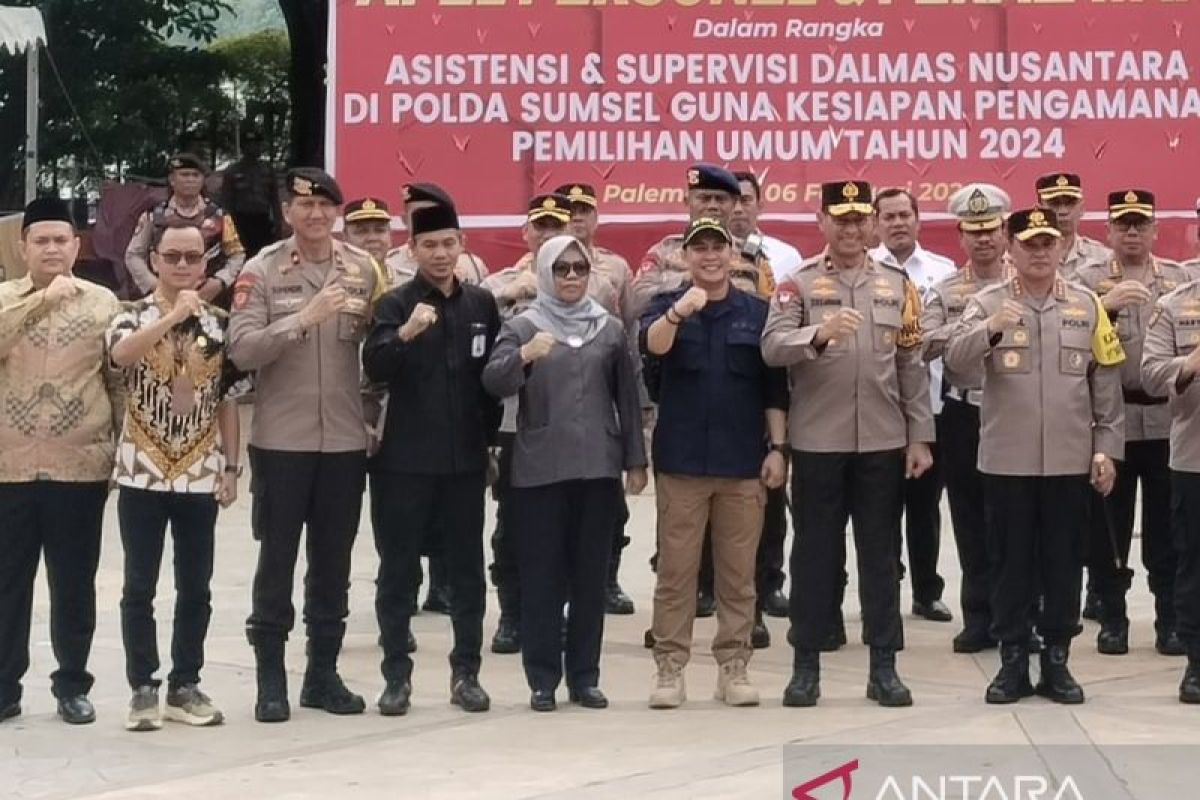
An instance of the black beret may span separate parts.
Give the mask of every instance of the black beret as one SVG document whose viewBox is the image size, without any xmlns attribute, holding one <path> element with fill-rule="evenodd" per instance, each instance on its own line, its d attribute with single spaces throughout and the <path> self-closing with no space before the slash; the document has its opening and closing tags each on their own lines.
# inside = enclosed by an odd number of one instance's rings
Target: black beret
<svg viewBox="0 0 1200 800">
<path fill-rule="evenodd" d="M 831 216 L 840 216 L 852 213 L 870 215 L 874 213 L 873 203 L 873 190 L 871 184 L 864 181 L 848 180 L 844 181 L 826 182 L 821 185 L 821 209 Z"/>
<path fill-rule="evenodd" d="M 428 232 L 461 228 L 455 209 L 451 206 L 441 204 L 413 210 L 411 214 L 411 226 L 410 235 L 414 237 L 420 234 Z"/>
<path fill-rule="evenodd" d="M 1009 235 L 1022 242 L 1039 235 L 1048 235 L 1061 239 L 1061 233 L 1058 228 L 1056 215 L 1053 210 L 1040 207 L 1015 211 L 1008 217 L 1007 224 Z"/>
<path fill-rule="evenodd" d="M 1153 218 L 1155 209 L 1155 195 L 1148 190 L 1134 189 L 1111 192 L 1108 196 L 1109 219 L 1114 219 L 1129 214 L 1139 215 L 1149 218 Z"/>
<path fill-rule="evenodd" d="M 344 218 L 346 223 L 373 220 L 390 221 L 391 215 L 387 203 L 382 199 L 371 197 L 365 197 L 346 204 L 344 208 Z"/>
<path fill-rule="evenodd" d="M 194 154 L 185 152 L 181 152 L 172 156 L 168 163 L 168 168 L 170 172 L 181 169 L 193 169 L 201 172 L 207 174 L 208 170 L 207 164 L 198 156 Z"/>
<path fill-rule="evenodd" d="M 698 163 L 689 168 L 687 174 L 687 183 L 688 189 L 707 189 L 727 192 L 736 198 L 741 196 L 740 183 L 733 173 L 719 166 L 703 163 Z"/>
<path fill-rule="evenodd" d="M 552 194 L 538 195 L 530 200 L 526 219 L 530 222 L 549 217 L 563 223 L 569 222 L 571 214 L 570 209 L 570 201 L 567 196 L 556 193 Z"/>
<path fill-rule="evenodd" d="M 307 167 L 299 167 L 291 170 L 287 175 L 287 183 L 286 188 L 290 197 L 313 196 L 323 196 L 340 206 L 343 202 L 343 193 L 334 178 L 323 170 Z"/>
<path fill-rule="evenodd" d="M 1072 173 L 1050 173 L 1037 178 L 1036 187 L 1039 199 L 1044 201 L 1060 197 L 1082 198 L 1082 187 L 1080 175 Z"/>
<path fill-rule="evenodd" d="M 22 223 L 22 231 L 26 230 L 35 223 L 51 221 L 68 223 L 74 227 L 74 221 L 71 215 L 69 205 L 58 197 L 44 196 L 33 200 L 25 207 Z"/>
<path fill-rule="evenodd" d="M 560 186 L 554 190 L 554 194 L 565 196 L 573 204 L 577 203 L 595 207 L 598 205 L 597 194 L 594 186 L 584 183 L 573 183 Z"/>
<path fill-rule="evenodd" d="M 454 207 L 454 202 L 450 195 L 438 185 L 431 183 L 411 183 L 403 185 L 403 199 L 404 203 L 424 201 Z"/>
</svg>

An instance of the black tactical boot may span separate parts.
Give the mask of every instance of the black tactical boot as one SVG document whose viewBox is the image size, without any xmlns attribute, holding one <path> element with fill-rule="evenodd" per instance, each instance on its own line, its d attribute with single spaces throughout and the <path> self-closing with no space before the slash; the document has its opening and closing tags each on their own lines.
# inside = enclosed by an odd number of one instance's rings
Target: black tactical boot
<svg viewBox="0 0 1200 800">
<path fill-rule="evenodd" d="M 1029 654 L 1025 642 L 1013 644 L 1004 644 L 1000 646 L 1001 668 L 986 690 L 985 701 L 990 704 L 1010 704 L 1035 694 L 1029 675 Z"/>
<path fill-rule="evenodd" d="M 612 615 L 631 615 L 635 613 L 635 607 L 633 602 L 614 577 L 608 582 L 605 592 L 605 613 Z"/>
<path fill-rule="evenodd" d="M 514 654 L 520 652 L 520 637 L 518 623 L 512 618 L 502 615 L 491 643 L 491 652 L 499 654 Z"/>
<path fill-rule="evenodd" d="M 310 708 L 320 708 L 331 714 L 345 715 L 362 713 L 365 709 L 365 702 L 362 696 L 355 694 L 348 689 L 337 672 L 337 659 L 341 644 L 341 636 L 310 637 L 308 644 L 308 663 L 300 695 L 300 706 Z"/>
<path fill-rule="evenodd" d="M 1111 655 L 1123 655 L 1129 652 L 1128 636 L 1129 624 L 1128 618 L 1102 619 L 1100 629 L 1097 635 L 1097 649 L 1100 654 Z"/>
<path fill-rule="evenodd" d="M 911 706 L 913 702 L 911 692 L 901 681 L 896 671 L 896 650 L 872 647 L 870 651 L 870 674 L 866 692 L 867 698 L 873 700 L 886 707 L 896 707 Z"/>
<path fill-rule="evenodd" d="M 753 649 L 762 649 L 769 648 L 771 644 L 771 637 L 770 632 L 763 619 L 763 610 L 757 609 L 751 635 L 751 642 Z"/>
<path fill-rule="evenodd" d="M 1187 646 L 1188 663 L 1179 690 L 1179 699 L 1181 703 L 1190 704 L 1200 704 L 1200 642 L 1193 641 Z"/>
<path fill-rule="evenodd" d="M 267 723 L 287 721 L 290 717 L 290 710 L 287 693 L 287 680 L 284 662 L 284 637 L 260 632 L 247 632 L 254 650 L 256 665 L 257 697 L 254 712 L 256 721 Z"/>
<path fill-rule="evenodd" d="M 820 695 L 820 653 L 815 651 L 797 651 L 794 660 L 793 673 L 785 689 L 782 704 L 787 707 L 808 707 L 815 706 Z"/>
<path fill-rule="evenodd" d="M 1040 657 L 1041 674 L 1035 693 L 1058 703 L 1067 704 L 1079 704 L 1085 701 L 1083 690 L 1070 673 L 1067 666 L 1069 655 L 1069 645 L 1047 643 Z"/>
</svg>

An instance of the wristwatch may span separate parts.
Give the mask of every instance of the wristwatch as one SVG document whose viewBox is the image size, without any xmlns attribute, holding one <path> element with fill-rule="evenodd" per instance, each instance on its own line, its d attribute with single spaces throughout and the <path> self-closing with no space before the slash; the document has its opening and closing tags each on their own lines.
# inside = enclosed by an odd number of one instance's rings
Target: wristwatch
<svg viewBox="0 0 1200 800">
<path fill-rule="evenodd" d="M 226 464 L 223 471 L 227 474 L 232 474 L 236 477 L 240 478 L 243 473 L 243 466 L 239 465 Z"/>
<path fill-rule="evenodd" d="M 790 454 L 790 449 L 787 443 L 772 443 L 768 446 L 770 451 L 779 453 L 786 458 L 788 458 Z"/>
</svg>

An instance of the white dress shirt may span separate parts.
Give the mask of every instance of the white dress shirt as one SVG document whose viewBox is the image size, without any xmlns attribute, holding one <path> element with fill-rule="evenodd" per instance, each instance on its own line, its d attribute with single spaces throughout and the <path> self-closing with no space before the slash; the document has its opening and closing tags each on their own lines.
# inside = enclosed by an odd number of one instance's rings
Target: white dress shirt
<svg viewBox="0 0 1200 800">
<path fill-rule="evenodd" d="M 903 264 L 882 244 L 870 251 L 869 255 L 878 262 L 885 263 L 902 269 L 906 272 L 921 294 L 923 303 L 927 301 L 929 293 L 933 286 L 956 272 L 957 267 L 952 260 L 923 249 L 918 242 L 913 252 Z M 939 414 L 942 408 L 941 400 L 943 364 L 940 358 L 930 362 L 930 383 L 931 403 L 934 414 Z"/>
<path fill-rule="evenodd" d="M 762 237 L 764 251 L 771 264 L 774 280 L 777 285 L 792 272 L 796 270 L 801 266 L 803 259 L 799 251 L 791 245 L 777 238 L 768 235 L 759 231 Z"/>
</svg>

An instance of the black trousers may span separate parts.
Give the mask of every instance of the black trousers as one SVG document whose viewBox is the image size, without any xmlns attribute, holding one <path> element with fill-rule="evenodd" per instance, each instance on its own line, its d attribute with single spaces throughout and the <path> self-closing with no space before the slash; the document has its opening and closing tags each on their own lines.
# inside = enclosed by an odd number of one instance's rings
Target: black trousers
<svg viewBox="0 0 1200 800">
<path fill-rule="evenodd" d="M 919 478 L 904 481 L 904 534 L 907 544 L 913 601 L 927 604 L 941 599 L 945 584 L 937 569 L 940 547 L 941 518 L 940 503 L 944 486 L 940 445 L 932 442 L 930 446 L 934 465 Z M 901 557 L 902 543 L 897 540 L 897 559 Z M 899 576 L 903 580 L 904 572 L 903 564 L 898 564 Z"/>
<path fill-rule="evenodd" d="M 245 256 L 247 260 L 254 257 L 263 248 L 273 243 L 279 238 L 277 230 L 269 214 L 250 214 L 235 212 L 232 215 L 241 242 L 245 250 Z"/>
<path fill-rule="evenodd" d="M 571 480 L 543 486 L 511 489 L 510 512 L 516 522 L 521 581 L 521 635 L 523 664 L 529 686 L 534 690 L 555 690 L 565 673 L 569 688 L 579 689 L 598 685 L 605 602 L 605 587 L 611 550 L 611 534 L 620 506 L 621 485 L 617 479 Z M 562 639 L 563 603 L 569 603 L 565 652 Z"/>
<path fill-rule="evenodd" d="M 493 561 L 489 568 L 492 583 L 497 591 L 497 598 L 502 617 L 515 623 L 519 622 L 521 606 L 521 588 L 518 563 L 518 546 L 519 534 L 511 517 L 510 506 L 513 433 L 501 432 L 499 436 L 499 453 L 497 478 L 491 487 L 493 498 L 496 502 L 495 526 L 490 540 Z"/>
<path fill-rule="evenodd" d="M 406 650 L 411 618 L 415 611 L 413 587 L 419 579 L 421 549 L 431 529 L 441 534 L 447 579 L 452 596 L 451 609 L 454 643 L 449 659 L 453 675 L 477 674 L 480 667 L 486 590 L 483 549 L 485 475 L 482 471 L 460 475 L 425 475 L 374 471 L 371 475 L 371 508 L 376 547 L 380 560 L 375 603 L 384 653 L 382 672 L 387 681 L 410 681 L 413 663 Z"/>
<path fill-rule="evenodd" d="M 947 397 L 942 412 L 937 418 L 937 430 L 946 491 L 962 577 L 960 599 L 965 631 L 973 636 L 986 637 L 991 623 L 991 602 L 992 580 L 985 524 L 983 479 L 977 468 L 980 416 L 979 407 Z"/>
<path fill-rule="evenodd" d="M 785 544 L 787 531 L 786 494 L 783 486 L 776 489 L 767 489 L 762 532 L 756 554 L 756 587 L 758 606 L 760 610 L 767 594 L 782 589 L 785 578 L 783 569 Z M 700 589 L 710 595 L 714 594 L 714 573 L 711 531 L 706 528 L 705 543 L 702 551 L 699 578 Z"/>
<path fill-rule="evenodd" d="M 900 613 L 896 550 L 903 502 L 904 456 L 902 449 L 868 453 L 817 453 L 797 451 L 793 453 L 793 497 L 796 503 L 795 534 L 791 555 L 791 617 L 797 650 L 818 651 L 839 609 L 844 586 L 845 530 L 848 521 L 852 521 L 858 561 L 859 590 L 866 640 L 871 647 L 897 650 L 903 648 L 903 631 Z"/>
<path fill-rule="evenodd" d="M 211 616 L 210 584 L 214 555 L 214 530 L 219 507 L 213 495 L 150 491 L 121 486 L 118 502 L 118 511 L 124 555 L 124 582 L 121 604 L 122 634 L 126 657 L 126 678 L 133 689 L 146 685 L 158 687 L 161 682 L 153 678 L 160 665 L 153 603 L 158 582 L 166 530 L 169 522 L 173 541 L 174 582 L 176 593 L 171 650 L 172 668 L 168 676 L 168 684 L 171 689 L 199 682 L 204 659 L 204 645 Z"/>
<path fill-rule="evenodd" d="M 1080 594 L 1089 534 L 1093 490 L 1087 475 L 1067 476 L 1007 476 L 984 474 L 985 515 L 989 555 L 994 566 L 992 638 L 1002 643 L 1025 643 L 1032 627 L 1030 611 L 1041 592 L 1042 606 L 1037 624 L 1038 632 L 1048 644 L 1066 644 L 1080 632 Z"/>
<path fill-rule="evenodd" d="M 21 680 L 29 667 L 29 642 L 35 581 L 40 559 L 44 553 L 50 600 L 50 638 L 58 668 L 51 676 L 53 694 L 60 698 L 89 692 L 95 679 L 86 669 L 94 632 L 96 612 L 95 579 L 99 559 L 103 510 L 108 495 L 108 482 L 71 482 L 38 481 L 23 483 L 0 483 L 0 600 L 0 702 L 18 701 L 22 694 Z"/>
<path fill-rule="evenodd" d="M 1102 599 L 1102 620 L 1113 621 L 1127 619 L 1126 594 L 1131 586 L 1133 571 L 1127 566 L 1135 522 L 1135 504 L 1139 481 L 1142 493 L 1141 526 L 1142 562 L 1147 572 L 1149 587 L 1155 599 L 1155 628 L 1163 637 L 1173 631 L 1175 621 L 1174 596 L 1177 559 L 1171 539 L 1170 523 L 1171 489 L 1169 464 L 1169 440 L 1127 441 L 1124 461 L 1118 464 L 1114 489 L 1106 501 L 1097 494 L 1094 503 L 1088 564 L 1091 587 Z"/>
<path fill-rule="evenodd" d="M 365 484 L 366 455 L 363 451 L 328 453 L 274 451 L 252 447 L 248 450 L 252 469 L 253 523 L 255 536 L 260 542 L 259 557 L 253 583 L 252 612 L 247 622 L 247 633 L 253 642 L 264 636 L 285 638 L 294 625 L 295 612 L 292 601 L 295 568 L 302 531 L 306 530 L 307 568 L 303 617 L 309 638 L 338 638 L 344 635 L 348 606 L 349 576 L 352 550 L 358 527 Z"/>
<path fill-rule="evenodd" d="M 1175 471 L 1170 472 L 1171 480 L 1171 526 L 1174 548 L 1177 555 L 1177 571 L 1175 579 L 1176 626 L 1179 636 L 1191 645 L 1200 645 L 1200 473 Z"/>
</svg>

